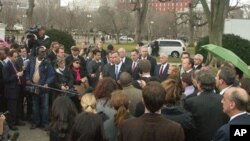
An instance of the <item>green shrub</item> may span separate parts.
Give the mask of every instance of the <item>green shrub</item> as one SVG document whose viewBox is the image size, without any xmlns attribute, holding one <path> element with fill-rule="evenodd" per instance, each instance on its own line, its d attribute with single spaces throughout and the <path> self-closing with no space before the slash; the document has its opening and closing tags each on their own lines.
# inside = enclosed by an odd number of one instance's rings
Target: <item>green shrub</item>
<svg viewBox="0 0 250 141">
<path fill-rule="evenodd" d="M 65 51 L 66 53 L 70 53 L 70 49 L 72 45 L 73 46 L 75 45 L 75 41 L 72 36 L 72 35 L 69 34 L 69 33 L 62 31 L 54 29 L 51 29 L 46 31 L 46 36 L 47 34 L 50 38 L 51 43 L 53 41 L 58 41 L 59 43 L 64 45 Z"/>
<path fill-rule="evenodd" d="M 231 34 L 225 34 L 224 36 L 223 34 L 222 45 L 224 47 L 230 50 L 240 57 L 243 61 L 249 65 L 250 65 L 250 41 L 242 38 L 238 36 Z M 196 54 L 199 53 L 203 55 L 204 57 L 204 62 L 206 61 L 207 55 L 207 51 L 203 49 L 201 49 L 201 46 L 208 44 L 209 44 L 209 40 L 208 37 L 204 37 L 198 42 L 196 47 L 195 48 L 195 52 Z"/>
</svg>

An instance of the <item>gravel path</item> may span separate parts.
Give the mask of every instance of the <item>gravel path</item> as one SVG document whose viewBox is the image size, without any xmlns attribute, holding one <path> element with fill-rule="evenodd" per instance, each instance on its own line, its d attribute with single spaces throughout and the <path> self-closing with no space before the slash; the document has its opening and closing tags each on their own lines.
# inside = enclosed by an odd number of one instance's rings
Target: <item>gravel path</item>
<svg viewBox="0 0 250 141">
<path fill-rule="evenodd" d="M 20 130 L 16 131 L 20 133 L 19 136 L 18 140 L 16 141 L 49 141 L 49 134 L 45 131 L 39 128 L 31 130 L 29 129 L 31 126 L 30 124 L 26 122 L 26 125 L 24 126 L 18 126 L 18 129 Z M 10 132 L 11 135 L 15 132 L 11 131 Z"/>
</svg>

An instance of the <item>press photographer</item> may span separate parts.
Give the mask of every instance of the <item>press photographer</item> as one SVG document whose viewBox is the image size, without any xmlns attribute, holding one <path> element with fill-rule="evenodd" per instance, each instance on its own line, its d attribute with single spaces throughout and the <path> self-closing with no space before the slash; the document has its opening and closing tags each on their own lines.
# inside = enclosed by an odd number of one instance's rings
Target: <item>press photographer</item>
<svg viewBox="0 0 250 141">
<path fill-rule="evenodd" d="M 31 53 L 32 56 L 37 56 L 36 51 L 39 46 L 43 46 L 48 47 L 49 45 L 49 36 L 45 35 L 46 30 L 44 26 L 39 26 L 41 25 L 32 27 L 26 31 L 26 40 L 27 38 L 26 44 L 29 50 L 28 52 Z"/>
</svg>

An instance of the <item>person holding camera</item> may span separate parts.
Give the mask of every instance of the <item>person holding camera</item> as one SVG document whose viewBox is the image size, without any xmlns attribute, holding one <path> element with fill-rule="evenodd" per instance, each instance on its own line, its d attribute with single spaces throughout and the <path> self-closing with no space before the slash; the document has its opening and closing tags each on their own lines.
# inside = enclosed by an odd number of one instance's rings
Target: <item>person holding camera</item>
<svg viewBox="0 0 250 141">
<path fill-rule="evenodd" d="M 45 34 L 46 30 L 44 26 L 34 26 L 36 27 L 32 27 L 27 31 L 26 32 L 26 36 L 27 42 L 26 42 L 28 49 L 29 47 L 29 52 L 30 52 L 32 56 L 37 56 L 37 49 L 41 46 L 45 46 L 47 49 L 49 46 L 49 42 L 50 42 L 49 38 L 50 37 Z"/>
</svg>

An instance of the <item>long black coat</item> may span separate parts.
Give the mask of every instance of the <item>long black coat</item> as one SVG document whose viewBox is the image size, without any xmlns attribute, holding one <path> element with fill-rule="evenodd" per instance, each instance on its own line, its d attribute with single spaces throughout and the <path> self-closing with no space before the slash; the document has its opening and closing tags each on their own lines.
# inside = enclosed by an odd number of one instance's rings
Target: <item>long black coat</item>
<svg viewBox="0 0 250 141">
<path fill-rule="evenodd" d="M 192 141 L 192 136 L 189 136 L 191 131 L 195 128 L 194 122 L 192 116 L 192 114 L 181 107 L 179 106 L 163 106 L 163 108 L 161 110 L 161 114 L 163 114 L 166 118 L 176 122 L 180 124 L 181 124 L 182 128 L 183 128 L 185 133 L 186 141 Z"/>
<path fill-rule="evenodd" d="M 73 89 L 73 85 L 74 81 L 73 75 L 70 69 L 68 68 L 64 68 L 66 69 L 62 72 L 58 69 L 56 69 L 55 79 L 54 80 L 55 88 L 60 89 L 61 89 L 61 86 L 64 85 L 68 86 L 70 90 L 72 87 Z"/>
<path fill-rule="evenodd" d="M 92 60 L 88 63 L 87 68 L 87 69 L 89 80 L 90 87 L 91 85 L 94 89 L 99 79 L 100 74 L 102 71 L 103 66 L 102 62 L 96 62 L 95 60 Z M 95 74 L 95 77 L 91 77 L 91 74 Z"/>
</svg>

